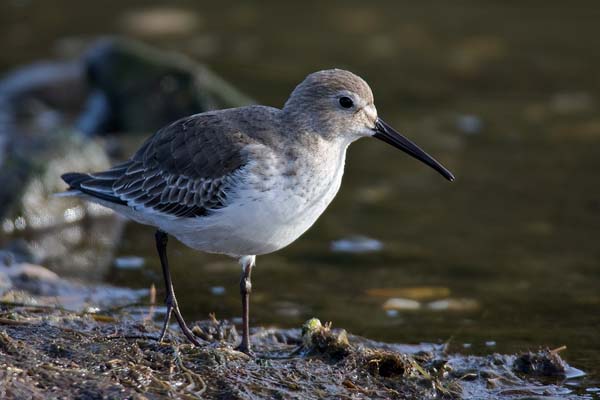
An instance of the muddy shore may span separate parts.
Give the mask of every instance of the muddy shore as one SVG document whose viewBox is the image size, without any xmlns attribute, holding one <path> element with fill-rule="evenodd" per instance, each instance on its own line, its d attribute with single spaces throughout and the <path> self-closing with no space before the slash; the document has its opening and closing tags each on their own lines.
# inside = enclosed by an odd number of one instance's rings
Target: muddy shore
<svg viewBox="0 0 600 400">
<path fill-rule="evenodd" d="M 256 354 L 254 358 L 233 349 L 239 339 L 235 327 L 229 321 L 219 321 L 213 317 L 195 324 L 194 333 L 208 343 L 203 347 L 192 347 L 173 327 L 166 342 L 157 343 L 158 325 L 151 319 L 152 307 L 146 308 L 147 315 L 128 312 L 139 309 L 139 305 L 96 312 L 73 312 L 57 307 L 3 301 L 0 305 L 0 397 L 18 399 L 74 398 L 83 399 L 142 399 L 175 398 L 260 399 L 264 398 L 309 399 L 333 398 L 362 399 L 441 398 L 445 399 L 476 398 L 496 399 L 544 397 L 579 398 L 563 385 L 565 379 L 577 372 L 566 364 L 555 349 L 517 355 L 464 356 L 448 354 L 443 345 L 421 345 L 415 346 L 386 344 L 351 335 L 342 329 L 334 329 L 316 319 L 308 320 L 301 329 L 284 330 L 280 329 L 254 328 L 252 338 Z"/>
</svg>

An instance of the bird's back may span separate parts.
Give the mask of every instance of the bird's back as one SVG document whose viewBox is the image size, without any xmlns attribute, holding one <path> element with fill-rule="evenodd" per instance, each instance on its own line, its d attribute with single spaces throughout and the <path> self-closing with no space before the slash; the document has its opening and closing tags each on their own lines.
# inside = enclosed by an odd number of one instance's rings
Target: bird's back
<svg viewBox="0 0 600 400">
<path fill-rule="evenodd" d="M 88 198 L 120 211 L 125 207 L 149 213 L 158 213 L 168 217 L 182 218 L 204 216 L 212 210 L 227 206 L 227 189 L 238 172 L 249 162 L 248 145 L 268 146 L 264 126 L 277 126 L 278 109 L 260 106 L 251 106 L 241 108 L 222 110 L 193 115 L 179 120 L 161 129 L 148 139 L 130 159 L 106 171 L 89 173 L 67 173 L 62 176 L 72 192 L 84 194 Z"/>
</svg>

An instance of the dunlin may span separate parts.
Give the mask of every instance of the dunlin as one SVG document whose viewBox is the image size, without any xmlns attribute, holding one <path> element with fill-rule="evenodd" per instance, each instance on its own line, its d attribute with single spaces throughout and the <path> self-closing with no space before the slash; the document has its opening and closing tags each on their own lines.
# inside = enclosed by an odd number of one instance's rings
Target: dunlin
<svg viewBox="0 0 600 400">
<path fill-rule="evenodd" d="M 186 336 L 193 344 L 202 344 L 186 325 L 178 306 L 171 279 L 166 252 L 168 233 L 195 250 L 224 254 L 238 258 L 242 268 L 240 287 L 242 302 L 243 334 L 239 350 L 249 353 L 249 298 L 251 290 L 251 273 L 256 256 L 276 251 L 290 244 L 310 228 L 334 198 L 341 184 L 347 149 L 350 143 L 363 137 L 374 137 L 402 150 L 433 168 L 450 181 L 454 176 L 438 162 L 379 118 L 374 104 L 372 91 L 365 81 L 353 73 L 338 68 L 311 73 L 295 88 L 282 109 L 258 105 L 196 114 L 179 120 L 161 129 L 148 139 L 130 159 L 104 172 L 63 174 L 62 178 L 69 186 L 69 192 L 108 207 L 137 222 L 156 227 L 156 244 L 162 266 L 167 293 L 166 300 L 167 312 L 160 335 L 163 340 L 172 312 Z"/>
</svg>

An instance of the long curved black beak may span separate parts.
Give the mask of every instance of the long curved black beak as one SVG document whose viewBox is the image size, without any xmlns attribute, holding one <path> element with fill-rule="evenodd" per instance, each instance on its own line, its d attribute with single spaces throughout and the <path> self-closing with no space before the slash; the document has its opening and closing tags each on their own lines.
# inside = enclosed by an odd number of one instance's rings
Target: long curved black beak
<svg viewBox="0 0 600 400">
<path fill-rule="evenodd" d="M 453 174 L 432 157 L 411 141 L 399 133 L 386 123 L 382 119 L 378 118 L 375 124 L 374 134 L 373 137 L 377 138 L 405 152 L 428 165 L 437 171 L 443 176 L 450 181 L 454 181 L 455 178 Z"/>
</svg>

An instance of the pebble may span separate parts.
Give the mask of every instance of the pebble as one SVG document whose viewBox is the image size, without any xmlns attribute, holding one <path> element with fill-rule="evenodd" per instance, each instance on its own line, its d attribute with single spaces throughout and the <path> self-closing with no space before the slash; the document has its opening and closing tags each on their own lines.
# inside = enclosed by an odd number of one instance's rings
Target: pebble
<svg viewBox="0 0 600 400">
<path fill-rule="evenodd" d="M 384 302 L 383 306 L 382 306 L 384 310 L 417 310 L 421 308 L 421 303 L 415 300 L 408 299 L 402 298 L 391 298 Z"/>
<path fill-rule="evenodd" d="M 399 314 L 398 310 L 394 309 L 389 309 L 385 311 L 387 316 L 390 317 L 397 317 Z"/>
<path fill-rule="evenodd" d="M 479 304 L 476 300 L 472 299 L 456 299 L 450 298 L 441 300 L 433 301 L 427 304 L 427 309 L 434 311 L 471 311 L 479 309 Z"/>
<path fill-rule="evenodd" d="M 396 288 L 392 287 L 380 288 L 371 288 L 366 290 L 366 295 L 374 297 L 383 297 L 387 298 L 396 297 L 407 298 L 415 300 L 430 300 L 448 297 L 450 294 L 450 288 L 439 286 L 415 286 L 413 287 L 406 287 Z"/>
<path fill-rule="evenodd" d="M 463 133 L 471 135 L 478 134 L 482 131 L 483 127 L 483 122 L 478 116 L 470 114 L 462 115 L 457 118 L 456 123 L 456 127 Z"/>
<path fill-rule="evenodd" d="M 42 266 L 26 263 L 20 263 L 7 267 L 3 267 L 2 270 L 13 280 L 17 279 L 25 281 L 41 281 L 54 282 L 60 280 L 57 274 Z"/>
<path fill-rule="evenodd" d="M 382 250 L 383 244 L 379 241 L 375 239 L 370 238 L 363 236 L 355 236 L 341 239 L 331 242 L 331 250 L 335 252 L 358 253 L 374 252 Z"/>
<path fill-rule="evenodd" d="M 211 287 L 210 290 L 211 294 L 215 295 L 216 296 L 220 296 L 225 294 L 226 290 L 223 286 L 213 286 L 215 287 Z"/>
<path fill-rule="evenodd" d="M 11 289 L 22 290 L 32 294 L 46 296 L 54 296 L 58 295 L 62 284 L 61 280 L 57 274 L 42 266 L 26 263 L 19 263 L 9 266 L 1 266 L 0 270 L 9 280 L 11 285 Z"/>
<path fill-rule="evenodd" d="M 118 257 L 114 260 L 114 264 L 116 268 L 121 269 L 138 269 L 143 267 L 145 263 L 144 258 L 136 256 L 124 256 L 122 257 Z"/>
</svg>

